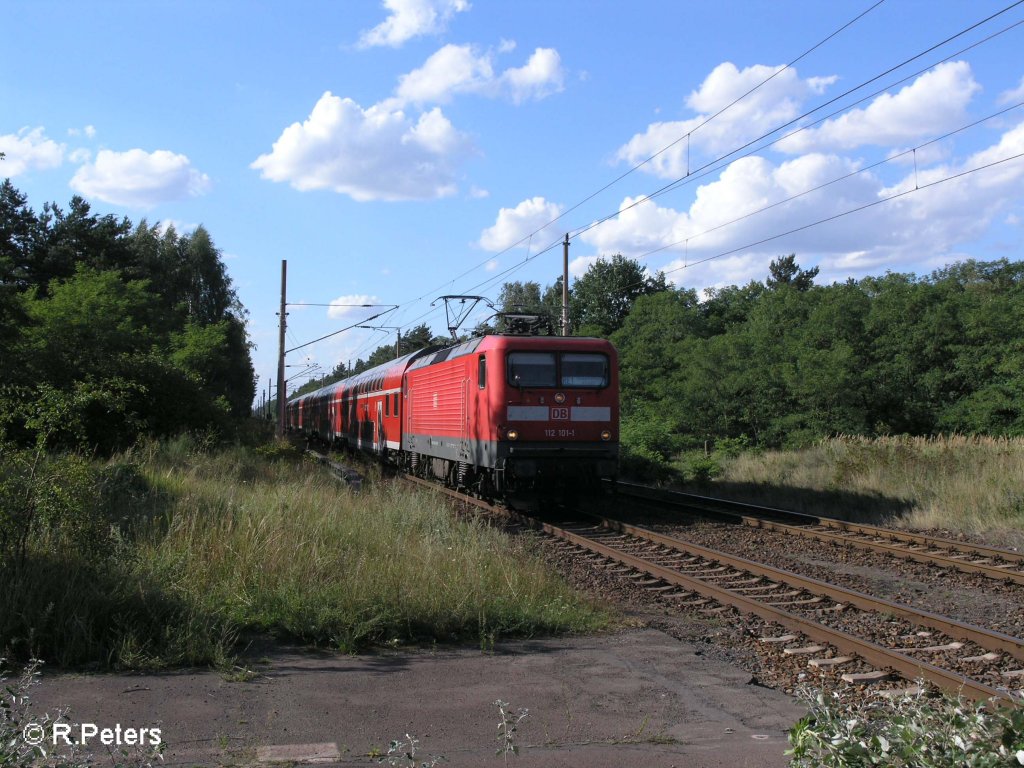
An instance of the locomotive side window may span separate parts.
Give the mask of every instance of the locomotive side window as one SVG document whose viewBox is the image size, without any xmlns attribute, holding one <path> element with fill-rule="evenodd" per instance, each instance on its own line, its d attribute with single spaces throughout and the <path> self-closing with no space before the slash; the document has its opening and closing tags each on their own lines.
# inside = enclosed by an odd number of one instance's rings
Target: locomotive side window
<svg viewBox="0 0 1024 768">
<path fill-rule="evenodd" d="M 399 415 L 398 397 L 398 393 L 394 393 L 392 396 L 392 400 L 393 412 L 395 416 Z"/>
<path fill-rule="evenodd" d="M 486 385 L 486 356 L 480 356 L 478 363 L 478 389 L 485 389 Z"/>
<path fill-rule="evenodd" d="M 586 353 L 561 353 L 561 387 L 590 387 L 599 388 L 607 386 L 609 382 L 609 366 L 608 359 L 604 354 Z"/>
<path fill-rule="evenodd" d="M 510 352 L 507 357 L 507 371 L 509 384 L 518 387 L 554 387 L 556 383 L 555 353 L 527 352 Z"/>
</svg>

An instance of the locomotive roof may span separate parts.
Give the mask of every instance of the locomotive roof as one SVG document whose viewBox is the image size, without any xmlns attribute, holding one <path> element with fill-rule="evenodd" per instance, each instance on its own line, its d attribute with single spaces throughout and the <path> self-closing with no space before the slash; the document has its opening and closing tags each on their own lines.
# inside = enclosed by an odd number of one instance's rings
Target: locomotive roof
<svg viewBox="0 0 1024 768">
<path fill-rule="evenodd" d="M 409 370 L 422 368 L 470 354 L 482 348 L 483 351 L 500 347 L 516 346 L 530 348 L 555 348 L 568 345 L 572 346 L 584 342 L 591 343 L 596 342 L 611 345 L 606 339 L 595 337 L 530 336 L 515 334 L 488 334 L 436 351 L 432 354 L 426 354 L 409 365 Z"/>
<path fill-rule="evenodd" d="M 505 345 L 501 342 L 513 342 L 528 347 L 549 347 L 555 344 L 576 344 L 582 342 L 599 342 L 610 344 L 606 339 L 595 337 L 529 336 L 513 334 L 489 334 L 484 336 L 475 337 L 464 342 L 447 347 L 430 346 L 410 353 L 354 375 L 325 386 L 288 401 L 294 403 L 324 395 L 338 387 L 353 388 L 384 377 L 393 369 L 400 371 L 418 369 L 470 354 L 476 351 L 482 346 L 486 349 Z"/>
</svg>

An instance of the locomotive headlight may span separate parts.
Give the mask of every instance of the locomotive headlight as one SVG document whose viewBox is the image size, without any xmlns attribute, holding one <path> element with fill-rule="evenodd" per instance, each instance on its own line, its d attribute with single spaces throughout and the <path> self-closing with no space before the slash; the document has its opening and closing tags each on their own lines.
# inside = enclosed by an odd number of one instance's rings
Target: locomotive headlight
<svg viewBox="0 0 1024 768">
<path fill-rule="evenodd" d="M 564 393 L 559 392 L 554 395 L 554 399 L 557 404 L 563 404 L 566 398 Z"/>
<path fill-rule="evenodd" d="M 607 430 L 603 430 L 600 435 L 602 440 L 605 441 L 609 441 L 611 438 L 611 432 Z"/>
<path fill-rule="evenodd" d="M 514 429 L 510 429 L 507 433 L 507 438 L 512 441 L 518 440 L 518 431 Z"/>
</svg>

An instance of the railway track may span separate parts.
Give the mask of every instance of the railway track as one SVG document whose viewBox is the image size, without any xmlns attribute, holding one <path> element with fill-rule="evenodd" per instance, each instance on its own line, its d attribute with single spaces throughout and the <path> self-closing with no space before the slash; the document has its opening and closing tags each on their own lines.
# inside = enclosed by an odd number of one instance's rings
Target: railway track
<svg viewBox="0 0 1024 768">
<path fill-rule="evenodd" d="M 758 638 L 767 647 L 776 647 L 781 657 L 804 658 L 809 669 L 833 672 L 851 685 L 866 684 L 898 676 L 912 686 L 919 680 L 975 700 L 1013 701 L 1024 684 L 1024 640 L 822 582 L 611 519 L 588 514 L 569 523 L 553 524 L 515 513 L 414 478 L 406 478 L 492 512 L 514 516 L 524 524 L 555 538 L 576 555 L 590 558 L 592 566 L 631 579 L 666 602 L 712 613 L 736 609 L 783 627 L 783 632 Z M 882 692 L 904 693 L 906 686 Z"/>
<path fill-rule="evenodd" d="M 978 574 L 1002 581 L 1024 584 L 1024 553 L 925 535 L 911 533 L 743 503 L 679 492 L 666 491 L 632 483 L 618 482 L 618 495 L 650 502 L 661 507 L 723 518 L 751 527 L 819 540 L 881 553 L 943 568 Z"/>
</svg>

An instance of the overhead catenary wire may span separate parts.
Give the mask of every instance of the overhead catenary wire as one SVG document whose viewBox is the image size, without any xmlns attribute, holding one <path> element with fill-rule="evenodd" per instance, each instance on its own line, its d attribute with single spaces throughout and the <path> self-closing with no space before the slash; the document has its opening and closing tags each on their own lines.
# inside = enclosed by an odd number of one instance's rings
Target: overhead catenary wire
<svg viewBox="0 0 1024 768">
<path fill-rule="evenodd" d="M 883 3 L 886 0 L 879 0 L 816 43 L 791 61 L 778 69 L 766 78 L 704 120 L 698 125 L 679 138 L 632 167 L 544 224 L 503 249 L 492 254 L 485 260 L 456 276 L 449 281 L 414 299 L 413 303 L 417 302 L 462 278 L 521 245 L 525 241 L 532 242 L 532 238 L 566 216 L 633 173 L 675 145 L 684 138 L 716 119 L 763 86 L 854 24 Z"/>
<path fill-rule="evenodd" d="M 669 187 L 690 176 L 722 162 L 757 143 L 815 113 L 916 60 L 983 25 L 1021 4 L 1024 0 L 1016 1 L 996 12 L 893 66 L 869 79 L 795 118 L 774 128 L 758 137 L 692 171 L 688 169 L 687 174 L 650 194 L 641 197 L 625 208 L 617 210 L 605 216 L 588 226 L 579 228 L 573 232 L 572 237 L 574 238 L 610 219 L 614 218 L 624 211 L 636 206 L 648 199 L 666 191 Z M 449 285 L 483 266 L 499 256 L 515 248 L 525 240 L 531 238 L 615 183 L 631 173 L 654 157 L 668 149 L 670 145 L 647 159 L 558 216 L 505 249 L 491 256 L 486 260 L 464 272 L 434 290 Z M 795 59 L 789 66 L 796 62 L 878 6 L 876 3 L 828 37 Z M 558 246 L 558 241 L 532 255 L 528 254 L 520 266 Z M 767 79 L 714 115 L 716 117 L 764 84 Z M 473 291 L 493 280 L 488 280 L 466 290 Z M 428 293 L 410 303 L 421 301 Z M 504 270 L 501 275 L 507 274 L 510 270 Z M 515 271 L 519 266 L 514 266 L 510 271 Z M 782 68 L 771 76 L 781 73 Z M 853 105 L 848 105 L 842 109 L 848 109 Z M 709 120 L 700 125 L 706 125 Z"/>
<path fill-rule="evenodd" d="M 571 235 L 572 240 L 596 227 L 649 200 L 660 196 L 682 185 L 711 174 L 722 168 L 721 163 L 743 149 L 751 146 L 777 132 L 780 128 L 776 128 L 749 143 L 739 150 L 735 150 L 708 163 L 700 169 L 677 179 L 649 194 L 641 196 L 629 204 L 587 225 L 577 228 Z M 939 64 L 987 42 L 1013 29 L 1022 25 L 1024 21 L 1018 21 L 938 61 L 932 63 L 920 70 L 880 89 L 827 115 L 758 147 L 740 157 L 745 157 L 792 136 L 857 105 L 933 68 Z M 554 240 L 545 248 L 525 258 L 520 262 L 511 266 L 494 277 L 473 286 L 467 290 L 474 291 L 479 290 L 494 280 L 519 270 L 531 261 L 557 247 L 562 241 Z M 804 114 L 809 116 L 822 107 L 820 106 Z M 1018 5 L 1024 0 L 1020 0 L 1003 11 Z M 857 90 L 864 85 L 848 90 L 847 94 Z M 979 22 L 968 29 L 972 29 L 985 22 Z M 796 118 L 785 125 L 790 125 L 801 118 Z M 911 61 L 923 54 L 919 54 L 906 61 Z M 935 45 L 928 50 L 934 50 L 939 45 Z M 878 80 L 877 76 L 866 82 Z M 955 39 L 959 34 L 946 40 Z M 995 13 L 989 20 L 999 15 Z M 835 103 L 834 99 L 826 103 Z"/>
<path fill-rule="evenodd" d="M 918 59 L 981 26 L 1023 3 L 1024 0 L 1018 0 L 1013 3 L 932 46 L 892 67 L 795 118 L 763 134 L 757 138 L 707 163 L 695 170 L 687 169 L 687 173 L 655 191 L 636 200 L 625 209 L 621 208 L 610 214 L 587 225 L 576 228 L 571 236 L 575 238 L 611 219 L 619 215 L 624 211 L 643 202 L 671 191 L 680 185 L 714 172 L 716 164 L 721 164 L 744 150 L 752 147 L 760 142 L 806 118 L 826 107 L 839 101 L 853 93 Z M 578 208 L 583 204 L 613 185 L 650 161 L 690 134 L 697 129 L 691 129 L 687 134 L 640 163 L 594 193 L 585 198 L 550 221 L 522 238 L 514 244 L 490 256 L 483 262 L 456 276 L 442 285 L 419 297 L 396 306 L 399 313 L 422 300 L 427 296 L 446 286 L 453 286 L 460 279 L 492 261 L 496 258 L 518 246 L 525 240 L 531 241 L 534 236 L 549 226 Z M 535 253 L 530 253 L 522 260 L 465 290 L 472 292 L 494 283 L 526 266 L 530 262 L 558 246 L 561 241 L 557 240 Z M 761 149 L 783 139 L 793 135 L 852 107 L 894 86 L 890 84 L 884 88 L 855 102 L 846 105 L 827 116 L 776 139 L 769 143 L 758 147 Z M 787 67 L 799 60 L 879 5 L 881 3 L 876 3 L 870 7 L 824 40 L 795 59 Z M 965 51 L 984 43 L 1024 22 L 1018 22 L 990 36 L 946 57 L 943 61 L 961 54 Z M 411 320 L 404 321 L 407 326 L 427 318 L 439 311 L 435 309 L 431 309 Z M 730 107 L 751 93 L 770 79 L 770 77 L 728 106 Z M 851 211 L 813 223 L 807 226 L 814 226 L 855 211 Z M 689 266 L 701 263 L 727 254 L 718 255 L 693 262 Z M 937 65 L 933 63 L 920 72 L 926 71 Z M 771 77 L 775 77 L 782 72 L 784 68 L 776 71 Z M 790 233 L 782 233 L 770 239 L 776 239 Z M 910 75 L 897 82 L 897 84 L 916 75 Z M 921 188 L 926 188 L 942 182 L 934 182 Z M 712 118 L 716 117 L 726 110 L 717 112 Z M 875 201 L 866 207 L 885 201 Z M 328 337 L 323 337 L 309 344 L 314 343 Z M 804 228 L 796 228 L 793 232 L 800 231 Z M 663 250 L 669 246 L 665 246 L 656 250 Z M 709 121 L 705 121 L 701 126 L 705 125 Z"/>
<path fill-rule="evenodd" d="M 630 203 L 574 232 L 572 238 L 577 237 L 594 228 L 649 200 L 660 196 L 694 180 L 696 174 L 707 175 L 721 168 L 724 162 L 735 155 L 751 147 L 833 103 L 930 52 L 1012 8 L 1021 4 L 1024 0 L 1018 0 L 1012 5 L 980 22 L 914 56 L 817 107 L 769 131 L 739 147 L 670 182 L 651 193 L 643 195 Z M 808 129 L 813 126 L 887 90 L 979 45 L 1022 25 L 1024 21 L 1018 21 L 991 35 L 918 71 L 880 89 L 829 114 L 753 150 L 744 157 Z"/>
<path fill-rule="evenodd" d="M 917 151 L 1011 112 L 1024 106 L 1024 101 L 1007 106 L 1003 109 L 965 125 L 886 158 L 764 206 L 684 238 L 648 251 L 633 257 L 639 260 L 679 245 L 689 244 L 693 240 L 737 223 L 848 179 L 868 172 L 883 165 L 894 162 L 908 155 L 913 155 L 915 159 L 915 185 L 917 176 L 916 159 Z"/>
<path fill-rule="evenodd" d="M 913 187 L 841 212 L 755 241 L 690 262 L 685 265 L 661 273 L 666 275 L 710 261 L 753 248 L 796 233 L 801 232 L 903 197 L 920 192 L 1011 161 L 1024 158 L 1024 153 L 1018 153 L 936 180 Z M 616 290 L 624 290 L 641 285 L 640 281 L 621 286 Z"/>
<path fill-rule="evenodd" d="M 822 123 L 886 92 L 895 87 L 920 76 L 940 65 L 996 38 L 1024 24 L 1024 19 L 1007 26 L 981 39 L 923 67 L 827 114 L 794 130 L 777 137 L 766 143 L 753 148 L 735 158 L 731 159 L 729 163 L 748 157 Z M 706 177 L 722 169 L 725 165 L 720 158 L 701 169 L 676 180 L 634 203 L 639 204 L 649 199 L 658 198 L 683 186 Z M 612 217 L 631 206 L 618 210 Z M 582 229 L 575 234 L 582 234 Z"/>
</svg>

